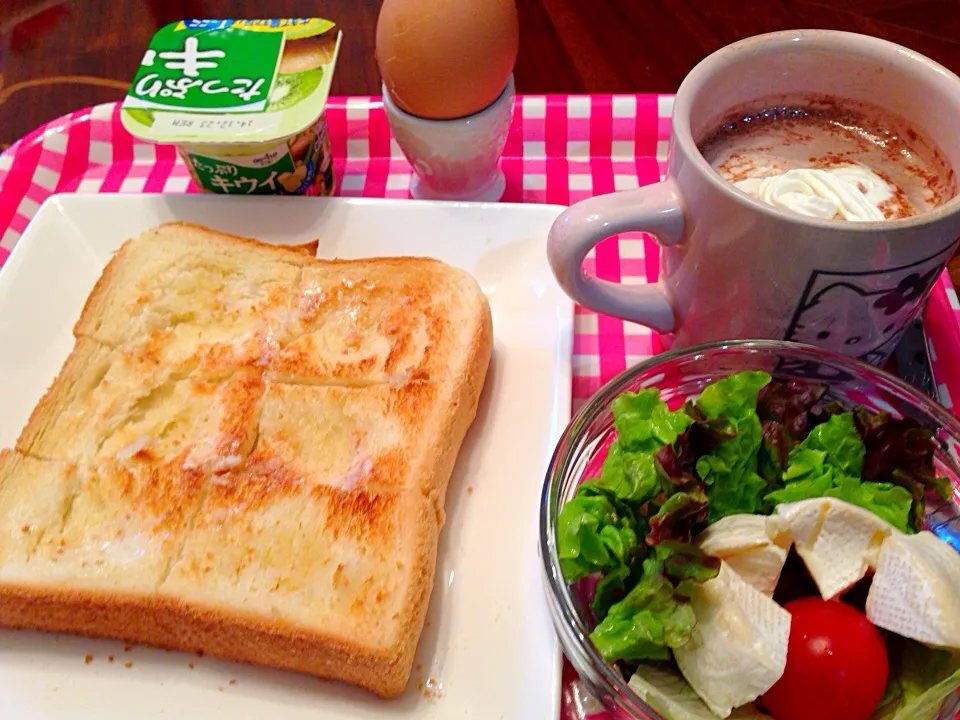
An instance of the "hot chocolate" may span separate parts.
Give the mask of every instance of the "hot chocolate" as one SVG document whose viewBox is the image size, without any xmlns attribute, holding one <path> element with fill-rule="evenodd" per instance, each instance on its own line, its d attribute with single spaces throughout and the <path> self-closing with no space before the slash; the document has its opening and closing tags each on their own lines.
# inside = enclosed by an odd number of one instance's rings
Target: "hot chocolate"
<svg viewBox="0 0 960 720">
<path fill-rule="evenodd" d="M 759 102 L 753 108 L 730 113 L 697 145 L 703 155 L 719 174 L 740 189 L 773 206 L 817 218 L 856 221 L 871 221 L 902 218 L 924 213 L 950 200 L 956 193 L 954 173 L 938 149 L 902 118 L 872 106 L 823 97 Z"/>
</svg>

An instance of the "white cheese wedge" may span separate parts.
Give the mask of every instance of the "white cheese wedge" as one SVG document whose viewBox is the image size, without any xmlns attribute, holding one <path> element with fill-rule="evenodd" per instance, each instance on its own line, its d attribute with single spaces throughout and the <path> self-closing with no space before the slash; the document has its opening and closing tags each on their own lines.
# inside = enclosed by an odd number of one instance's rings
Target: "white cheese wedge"
<svg viewBox="0 0 960 720">
<path fill-rule="evenodd" d="M 767 532 L 779 545 L 791 539 L 824 599 L 831 599 L 848 590 L 876 566 L 881 545 L 891 535 L 900 531 L 867 510 L 835 498 L 814 498 L 793 503 L 778 505 L 775 514 L 767 519 Z"/>
<path fill-rule="evenodd" d="M 866 602 L 866 616 L 879 627 L 929 645 L 960 650 L 960 555 L 950 546 L 928 531 L 923 531 L 915 535 L 893 535 L 882 544 L 876 570 Z"/>
<path fill-rule="evenodd" d="M 723 518 L 711 525 L 698 537 L 696 542 L 705 554 L 722 559 L 746 582 L 765 595 L 772 596 L 785 563 L 790 545 L 789 538 L 777 538 L 781 545 L 767 534 L 767 519 L 764 515 L 738 514 Z"/>
<path fill-rule="evenodd" d="M 782 675 L 785 669 L 791 618 L 790 613 L 745 581 L 723 561 L 718 576 L 694 590 L 692 600 L 697 619 L 691 638 L 686 644 L 674 650 L 676 662 L 685 679 L 708 707 L 721 718 L 729 717 L 733 709 L 753 701 L 773 686 Z"/>
</svg>

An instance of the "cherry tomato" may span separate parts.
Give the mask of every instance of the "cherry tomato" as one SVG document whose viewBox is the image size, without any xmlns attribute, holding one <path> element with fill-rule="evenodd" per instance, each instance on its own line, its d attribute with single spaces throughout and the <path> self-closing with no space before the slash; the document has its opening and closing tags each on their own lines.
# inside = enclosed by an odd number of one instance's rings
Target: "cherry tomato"
<svg viewBox="0 0 960 720">
<path fill-rule="evenodd" d="M 785 672 L 780 679 L 762 698 L 763 704 L 776 720 L 868 720 L 880 703 L 888 680 L 889 668 L 885 644 L 879 631 L 860 611 L 838 600 L 825 601 L 818 597 L 804 597 L 784 605 L 792 617 Z"/>
</svg>

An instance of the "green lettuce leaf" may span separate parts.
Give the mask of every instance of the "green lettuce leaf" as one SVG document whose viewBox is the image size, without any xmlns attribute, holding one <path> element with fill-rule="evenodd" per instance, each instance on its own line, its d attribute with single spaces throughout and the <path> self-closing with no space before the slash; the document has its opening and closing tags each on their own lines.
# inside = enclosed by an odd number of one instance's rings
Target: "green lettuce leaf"
<svg viewBox="0 0 960 720">
<path fill-rule="evenodd" d="M 655 387 L 635 393 L 624 393 L 613 402 L 614 426 L 617 431 L 617 438 L 609 447 L 599 477 L 583 483 L 577 493 L 604 494 L 637 507 L 653 498 L 661 488 L 654 455 L 665 445 L 672 444 L 693 420 L 682 410 L 670 411 Z"/>
<path fill-rule="evenodd" d="M 911 493 L 913 500 L 911 524 L 914 530 L 920 530 L 923 521 L 924 499 L 927 490 L 934 490 L 946 500 L 952 496 L 952 488 L 948 479 L 937 475 L 933 460 L 938 443 L 932 429 L 921 426 L 914 418 L 895 418 L 887 413 L 872 414 L 862 407 L 854 409 L 855 422 L 866 449 L 862 478 L 869 482 L 889 482 L 901 486 Z"/>
<path fill-rule="evenodd" d="M 591 633 L 591 639 L 603 657 L 609 662 L 621 660 L 670 659 L 668 648 L 681 646 L 688 641 L 695 622 L 695 615 L 690 602 L 676 598 L 673 586 L 661 572 L 646 572 L 634 588 L 620 601 L 612 606 L 606 616 Z"/>
<path fill-rule="evenodd" d="M 824 466 L 829 467 L 841 474 L 859 478 L 863 465 L 865 449 L 855 426 L 852 413 L 842 413 L 831 417 L 827 422 L 818 425 L 811 430 L 806 438 L 798 447 L 811 451 L 825 453 Z M 789 479 L 790 471 L 789 466 L 784 479 Z"/>
<path fill-rule="evenodd" d="M 623 599 L 611 606 L 607 614 L 589 636 L 603 657 L 609 662 L 624 660 L 666 660 L 670 658 L 669 648 L 679 647 L 688 642 L 696 620 L 688 595 L 691 583 L 714 578 L 719 570 L 719 561 L 705 556 L 693 545 L 665 542 L 655 548 L 654 553 L 643 561 L 643 573 L 638 582 Z M 680 555 L 683 559 L 671 563 L 673 555 Z M 678 584 L 687 592 L 678 592 Z M 679 573 L 670 577 L 669 572 Z"/>
<path fill-rule="evenodd" d="M 756 416 L 757 399 L 760 389 L 771 380 L 771 375 L 761 371 L 742 371 L 706 386 L 696 402 L 696 406 L 705 414 L 708 419 L 724 418 L 732 420 L 750 416 Z"/>
<path fill-rule="evenodd" d="M 888 653 L 890 658 L 891 674 L 883 701 L 870 720 L 932 720 L 936 718 L 945 699 L 960 692 L 960 656 L 944 650 L 934 650 L 912 640 L 891 635 L 888 641 Z"/>
<path fill-rule="evenodd" d="M 783 475 L 784 487 L 767 494 L 765 500 L 775 505 L 818 497 L 835 497 L 869 510 L 902 531 L 913 532 L 910 522 L 913 498 L 909 491 L 892 483 L 880 482 L 862 482 L 859 477 L 864 463 L 865 449 L 851 413 L 835 414 L 827 421 L 813 428 L 805 440 L 791 451 L 787 468 Z"/>
<path fill-rule="evenodd" d="M 647 388 L 635 393 L 625 392 L 615 399 L 612 404 L 614 419 L 614 426 L 618 433 L 617 441 L 624 451 L 654 453 L 665 444 L 672 444 L 680 433 L 684 431 L 693 421 L 683 410 L 671 411 L 659 395 L 659 390 L 655 388 Z"/>
<path fill-rule="evenodd" d="M 709 521 L 713 522 L 731 514 L 760 512 L 763 506 L 763 495 L 768 483 L 757 473 L 758 453 L 762 438 L 761 424 L 756 412 L 757 398 L 760 389 L 770 381 L 770 375 L 760 371 L 746 371 L 737 373 L 705 387 L 695 405 L 709 419 L 723 418 L 731 424 L 736 433 L 734 437 L 724 440 L 709 453 L 699 458 L 696 464 L 697 473 L 707 486 L 707 495 L 709 499 Z"/>
<path fill-rule="evenodd" d="M 819 475 L 789 483 L 785 487 L 767 494 L 765 500 L 776 505 L 783 503 L 790 503 L 812 498 L 823 497 L 834 488 L 832 474 Z"/>
<path fill-rule="evenodd" d="M 557 539 L 559 559 L 562 573 L 567 581 L 572 581 L 591 574 L 629 565 L 638 546 L 638 540 L 634 520 L 626 513 L 621 513 L 610 499 L 602 495 L 578 495 L 565 504 L 558 518 Z"/>
<path fill-rule="evenodd" d="M 911 524 L 911 508 L 913 499 L 909 491 L 902 487 L 891 483 L 869 482 L 862 482 L 854 478 L 840 477 L 835 479 L 835 486 L 823 493 L 824 496 L 835 497 L 868 510 L 906 534 L 915 532 Z"/>
<path fill-rule="evenodd" d="M 655 550 L 656 557 L 661 561 L 662 572 L 675 586 L 677 595 L 690 598 L 695 585 L 701 584 L 718 576 L 721 563 L 719 559 L 705 555 L 699 547 L 694 544 L 672 540 L 664 540 Z"/>
<path fill-rule="evenodd" d="M 612 498 L 638 505 L 652 498 L 659 489 L 659 483 L 652 453 L 634 452 L 624 452 L 618 441 L 614 441 L 609 447 L 601 469 L 600 477 L 584 482 L 577 491 L 581 494 L 604 494 Z"/>
<path fill-rule="evenodd" d="M 640 696 L 645 702 L 662 716 L 671 720 L 717 720 L 717 716 L 705 705 L 674 665 L 665 663 L 641 663 L 629 682 L 630 688 Z M 751 704 L 735 709 L 728 720 L 769 720 L 770 716 L 757 709 L 755 705 Z"/>
<path fill-rule="evenodd" d="M 765 499 L 776 504 L 824 496 L 837 485 L 837 475 L 847 474 L 857 482 L 863 458 L 863 447 L 852 421 L 852 414 L 834 415 L 829 421 L 813 428 L 805 439 L 790 452 L 787 469 L 783 473 L 784 488 L 768 493 Z"/>
<path fill-rule="evenodd" d="M 648 534 L 649 524 L 646 515 L 658 506 L 651 502 L 661 491 L 654 455 L 659 449 L 674 442 L 693 420 L 682 411 L 671 412 L 659 396 L 659 390 L 652 388 L 619 396 L 613 403 L 614 424 L 618 437 L 609 447 L 598 477 L 582 483 L 573 499 L 564 505 L 558 520 L 558 553 L 565 580 L 572 581 L 601 572 L 590 606 L 598 619 L 605 618 L 611 605 L 622 599 L 643 570 L 639 563 L 647 551 L 641 540 Z M 669 514 L 670 523 L 679 523 L 678 513 Z"/>
<path fill-rule="evenodd" d="M 722 442 L 735 436 L 736 432 L 733 425 L 725 419 L 709 419 L 692 403 L 688 401 L 682 410 L 694 421 L 679 435 L 674 443 L 664 445 L 655 453 L 655 463 L 664 493 L 668 496 L 681 491 L 688 492 L 694 490 L 705 491 L 705 485 L 695 472 L 697 460 L 712 451 Z"/>
<path fill-rule="evenodd" d="M 631 568 L 625 565 L 607 571 L 599 580 L 594 589 L 590 607 L 597 621 L 602 621 L 607 615 L 611 606 L 620 600 L 625 596 L 628 586 L 632 586 L 631 577 Z"/>
</svg>

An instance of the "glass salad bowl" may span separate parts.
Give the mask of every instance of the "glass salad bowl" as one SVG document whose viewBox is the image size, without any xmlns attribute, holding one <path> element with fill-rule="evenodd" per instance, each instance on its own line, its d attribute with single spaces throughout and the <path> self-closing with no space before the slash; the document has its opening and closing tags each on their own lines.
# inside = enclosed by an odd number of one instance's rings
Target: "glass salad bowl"
<svg viewBox="0 0 960 720">
<path fill-rule="evenodd" d="M 654 694 L 643 691 L 615 665 L 606 662 L 590 640 L 591 617 L 581 581 L 570 585 L 563 576 L 558 555 L 557 522 L 563 504 L 574 496 L 581 481 L 598 476 L 607 448 L 614 437 L 612 402 L 624 392 L 656 387 L 671 410 L 678 408 L 688 399 L 694 400 L 705 386 L 739 371 L 764 370 L 776 380 L 826 384 L 829 388 L 825 398 L 851 408 L 860 405 L 873 412 L 885 411 L 896 417 L 909 417 L 934 430 L 939 446 L 933 459 L 938 474 L 951 480 L 953 489 L 952 503 L 931 491 L 925 499 L 924 527 L 960 551 L 960 423 L 950 412 L 894 376 L 856 360 L 800 344 L 775 341 L 729 341 L 663 353 L 624 372 L 604 386 L 577 413 L 560 438 L 546 476 L 541 503 L 540 526 L 540 551 L 550 612 L 564 652 L 579 675 L 582 683 L 615 717 L 666 720 L 699 717 L 703 715 L 681 713 Z M 960 690 L 956 690 L 930 711 L 929 720 L 960 717 Z"/>
</svg>

